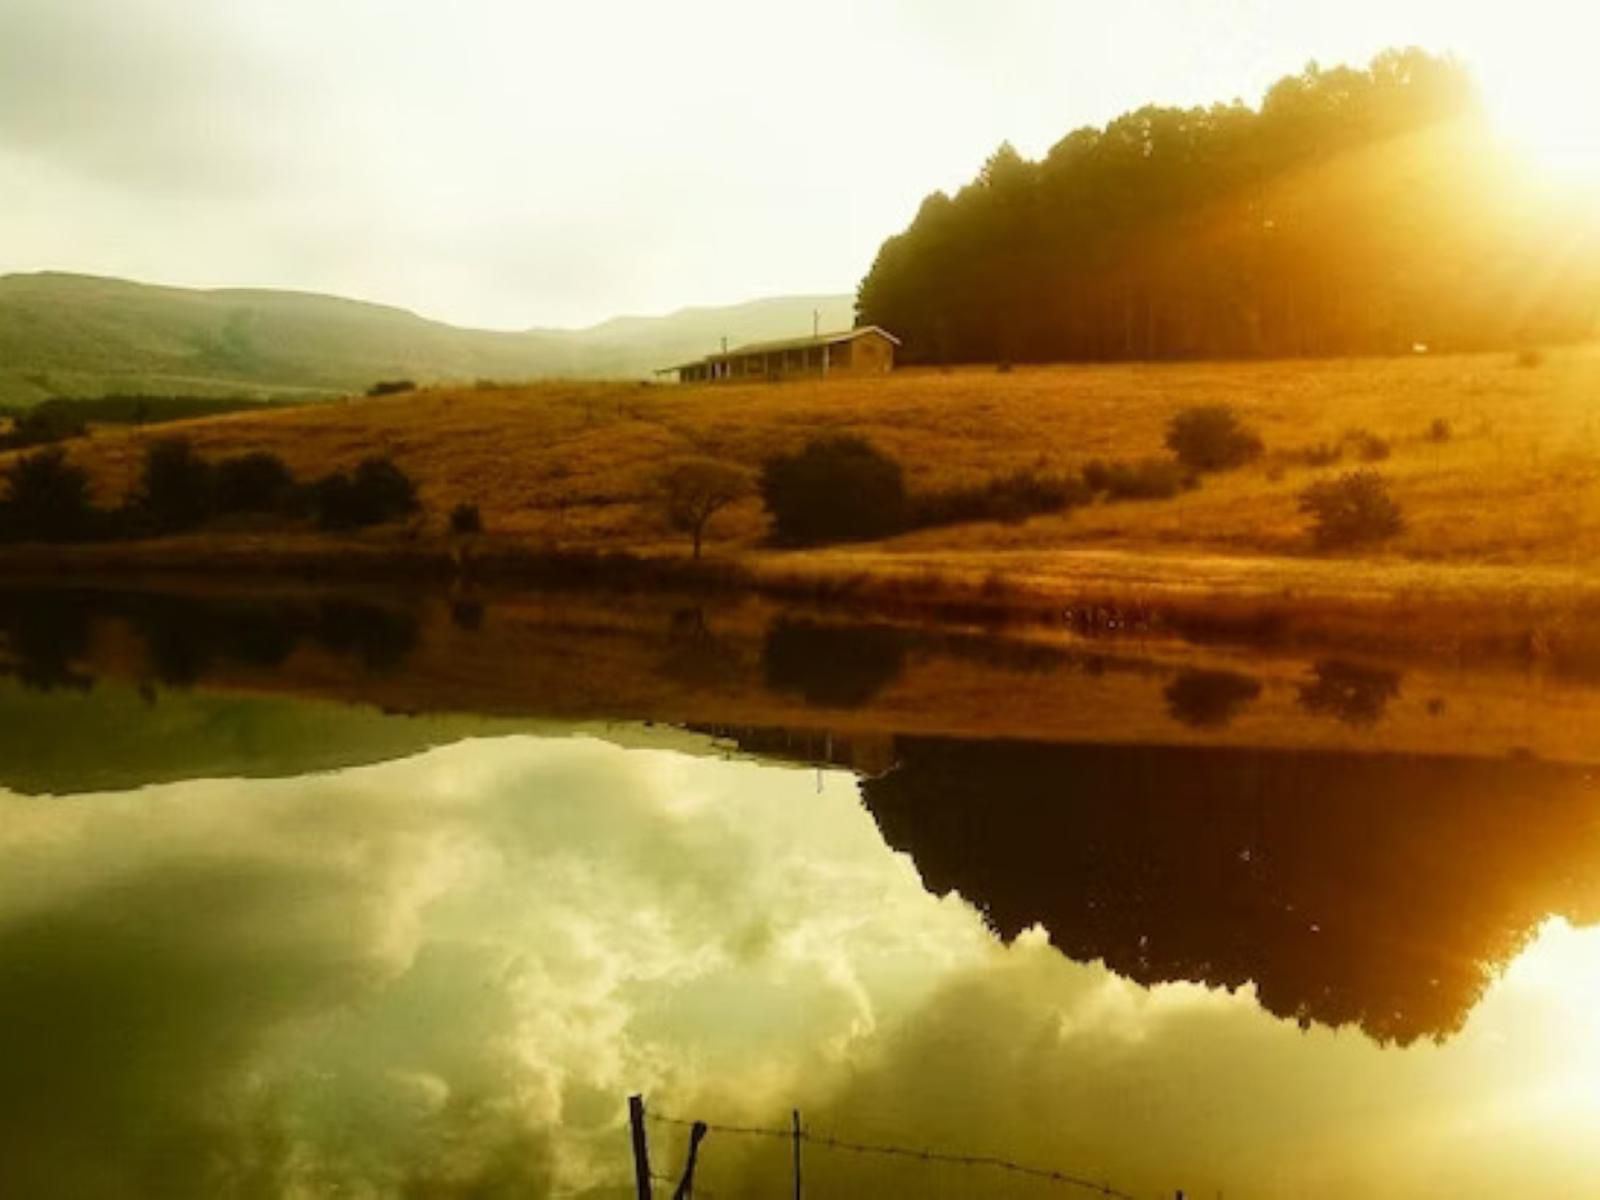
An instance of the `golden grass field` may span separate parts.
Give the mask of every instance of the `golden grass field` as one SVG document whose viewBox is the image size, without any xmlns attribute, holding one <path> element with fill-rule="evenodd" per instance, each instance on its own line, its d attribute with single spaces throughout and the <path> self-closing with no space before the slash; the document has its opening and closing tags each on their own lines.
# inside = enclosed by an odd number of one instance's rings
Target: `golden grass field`
<svg viewBox="0 0 1600 1200">
<path fill-rule="evenodd" d="M 940 577 L 1120 594 L 1224 592 L 1310 604 L 1319 596 L 1416 602 L 1407 620 L 1424 629 L 1442 597 L 1536 608 L 1600 601 L 1600 346 L 1551 351 L 1532 367 L 1509 354 L 1358 360 L 900 371 L 886 378 L 689 387 L 563 383 L 445 389 L 264 413 L 237 414 L 144 430 L 101 430 L 70 453 L 91 470 L 100 501 L 115 502 L 132 485 L 147 441 L 182 433 L 207 457 L 269 449 L 307 477 L 387 452 L 418 480 L 426 515 L 411 542 L 431 543 L 455 502 L 479 503 L 490 542 L 529 548 L 687 554 L 687 541 L 666 529 L 655 498 L 655 476 L 676 455 L 706 455 L 750 466 L 826 431 L 865 435 L 903 463 L 911 490 L 972 482 L 1023 466 L 1069 473 L 1091 458 L 1132 459 L 1162 454 L 1164 426 L 1184 406 L 1224 403 L 1234 406 L 1265 440 L 1267 454 L 1242 470 L 1206 478 L 1200 489 L 1165 501 L 1102 503 L 1016 524 L 981 523 L 928 529 L 879 543 L 795 552 L 765 548 L 766 520 L 754 497 L 716 516 L 709 531 L 707 555 L 793 576 L 874 573 L 913 585 Z M 1359 427 L 1390 441 L 1393 456 L 1373 466 L 1388 478 L 1409 525 L 1383 547 L 1333 555 L 1314 551 L 1295 497 L 1311 481 L 1365 464 L 1310 468 L 1297 455 Z M 237 554 L 271 555 L 271 536 L 252 538 Z M 1440 418 L 1452 427 L 1448 442 L 1431 441 L 1426 432 Z"/>
<path fill-rule="evenodd" d="M 1284 461 L 1295 452 L 1361 427 L 1390 440 L 1394 456 L 1382 464 L 1410 526 L 1377 556 L 1503 564 L 1588 564 L 1600 548 L 1600 347 L 1551 352 L 1541 366 L 1521 367 L 1510 354 L 1385 360 L 1022 368 L 1015 370 L 902 371 L 883 379 L 685 387 L 560 383 L 498 388 L 446 389 L 260 414 L 238 414 L 139 431 L 104 430 L 72 452 L 93 471 L 100 499 L 113 503 L 129 487 L 146 440 L 183 432 L 208 456 L 271 449 L 305 476 L 352 464 L 368 453 L 388 452 L 416 478 L 436 523 L 457 500 L 476 501 L 491 529 L 566 545 L 644 549 L 679 540 L 665 531 L 651 496 L 655 473 L 674 455 L 705 454 L 751 466 L 820 432 L 851 432 L 867 436 L 903 462 L 911 489 L 972 481 L 1022 466 L 1071 471 L 1090 459 L 1163 455 L 1163 428 L 1174 413 L 1192 404 L 1230 403 L 1263 435 L 1269 453 L 1250 468 L 1206 479 L 1202 489 L 1171 501 L 1107 504 L 1010 526 L 983 524 L 927 530 L 886 544 L 884 549 L 1039 550 L 1084 546 L 1210 550 L 1238 554 L 1297 555 L 1310 550 L 1294 494 L 1314 478 L 1336 472 Z M 716 518 L 711 545 L 726 550 L 752 548 L 766 531 L 755 500 Z M 1436 417 L 1451 422 L 1452 439 L 1435 445 L 1425 433 Z"/>
</svg>

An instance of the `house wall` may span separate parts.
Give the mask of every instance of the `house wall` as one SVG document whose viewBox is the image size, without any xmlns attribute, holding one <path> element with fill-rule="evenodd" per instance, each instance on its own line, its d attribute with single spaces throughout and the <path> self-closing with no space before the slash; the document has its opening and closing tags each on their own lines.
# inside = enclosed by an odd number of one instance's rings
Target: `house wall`
<svg viewBox="0 0 1600 1200">
<path fill-rule="evenodd" d="M 733 357 L 710 364 L 695 364 L 680 369 L 680 382 L 701 382 L 711 380 L 738 380 L 774 379 L 814 376 L 824 374 L 824 358 L 826 353 L 826 374 L 852 376 L 885 374 L 893 369 L 895 347 L 891 341 L 877 333 L 870 333 L 849 341 L 825 347 L 817 346 Z"/>
</svg>

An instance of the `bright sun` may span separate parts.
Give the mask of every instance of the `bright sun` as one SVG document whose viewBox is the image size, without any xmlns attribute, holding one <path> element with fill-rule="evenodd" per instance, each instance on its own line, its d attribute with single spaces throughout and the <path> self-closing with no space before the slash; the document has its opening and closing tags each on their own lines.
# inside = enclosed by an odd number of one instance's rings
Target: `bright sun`
<svg viewBox="0 0 1600 1200">
<path fill-rule="evenodd" d="M 1484 72 L 1484 93 L 1492 118 L 1508 137 L 1512 138 L 1543 166 L 1561 174 L 1600 183 L 1600 77 L 1580 66 L 1563 61 L 1563 54 L 1543 53 L 1497 64 L 1501 70 Z"/>
</svg>

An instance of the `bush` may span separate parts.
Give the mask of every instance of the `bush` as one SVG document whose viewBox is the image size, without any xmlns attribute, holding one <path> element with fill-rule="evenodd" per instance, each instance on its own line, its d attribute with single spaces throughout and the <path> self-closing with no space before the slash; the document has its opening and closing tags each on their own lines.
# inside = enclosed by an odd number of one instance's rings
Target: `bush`
<svg viewBox="0 0 1600 1200">
<path fill-rule="evenodd" d="M 83 420 L 66 406 L 58 402 L 46 402 L 15 417 L 11 429 L 0 437 L 0 450 L 24 449 L 51 444 L 70 439 L 87 436 L 88 430 Z"/>
<path fill-rule="evenodd" d="M 213 468 L 195 454 L 189 441 L 184 437 L 162 439 L 150 445 L 146 452 L 141 483 L 134 500 L 134 507 L 140 510 L 156 532 L 177 532 L 196 528 L 212 516 L 215 508 L 215 480 Z"/>
<path fill-rule="evenodd" d="M 64 450 L 52 448 L 24 456 L 5 469 L 0 487 L 0 535 L 9 540 L 74 541 L 89 536 L 96 516 L 89 502 L 89 484 L 86 470 L 66 462 Z"/>
<path fill-rule="evenodd" d="M 1214 472 L 1238 467 L 1260 455 L 1263 448 L 1261 439 L 1242 424 L 1232 409 L 1226 406 L 1202 406 L 1186 409 L 1175 416 L 1169 425 L 1165 443 L 1182 465 L 1196 472 Z"/>
<path fill-rule="evenodd" d="M 353 481 L 347 473 L 339 472 L 322 477 L 311 486 L 312 505 L 319 527 L 330 531 L 356 528 L 367 523 L 356 495 Z"/>
<path fill-rule="evenodd" d="M 336 473 L 323 478 L 314 485 L 313 502 L 319 525 L 325 530 L 342 530 L 373 526 L 411 514 L 418 509 L 415 485 L 409 477 L 387 457 L 373 456 L 360 463 L 353 475 Z"/>
<path fill-rule="evenodd" d="M 481 533 L 483 528 L 480 510 L 476 504 L 468 503 L 459 503 L 452 510 L 450 516 L 450 529 L 453 534 L 464 535 Z"/>
<path fill-rule="evenodd" d="M 1525 348 L 1518 352 L 1515 359 L 1517 366 L 1523 368 L 1537 368 L 1543 366 L 1546 360 L 1545 352 L 1536 348 Z"/>
<path fill-rule="evenodd" d="M 1437 444 L 1442 444 L 1452 440 L 1453 430 L 1450 422 L 1443 418 L 1435 418 L 1428 427 L 1427 436 L 1428 440 Z"/>
<path fill-rule="evenodd" d="M 1386 460 L 1390 456 L 1391 448 L 1387 440 L 1365 429 L 1358 428 L 1349 431 L 1346 435 L 1346 440 L 1354 446 L 1356 454 L 1362 461 L 1373 462 Z"/>
<path fill-rule="evenodd" d="M 1327 467 L 1339 462 L 1343 456 L 1343 447 L 1341 443 L 1316 443 L 1300 452 L 1300 456 L 1306 465 L 1314 467 Z"/>
<path fill-rule="evenodd" d="M 409 379 L 398 379 L 375 382 L 367 391 L 367 396 L 376 397 L 406 393 L 415 390 L 417 386 L 415 382 Z"/>
<path fill-rule="evenodd" d="M 1044 475 L 1032 469 L 1023 469 L 974 486 L 951 488 L 923 493 L 911 500 L 909 524 L 919 527 L 935 526 L 977 521 L 1019 522 L 1033 515 L 1057 512 L 1088 502 L 1092 495 L 1080 478 Z"/>
<path fill-rule="evenodd" d="M 1313 517 L 1312 535 L 1319 547 L 1341 547 L 1384 540 L 1402 531 L 1404 522 L 1400 509 L 1389 493 L 1386 481 L 1374 471 L 1359 471 L 1346 474 L 1335 480 L 1322 480 L 1305 489 L 1299 496 L 1299 510 Z"/>
<path fill-rule="evenodd" d="M 1171 499 L 1193 484 L 1192 476 L 1178 463 L 1167 459 L 1151 458 L 1134 462 L 1093 460 L 1085 465 L 1082 473 L 1085 486 L 1091 493 L 1115 500 Z"/>
<path fill-rule="evenodd" d="M 294 484 L 292 475 L 279 456 L 265 452 L 256 452 L 224 459 L 215 467 L 214 490 L 215 509 L 220 513 L 271 512 L 280 509 Z"/>
<path fill-rule="evenodd" d="M 774 456 L 763 464 L 758 487 L 780 540 L 795 544 L 882 537 L 903 528 L 906 515 L 906 497 L 902 470 L 898 463 L 862 438 L 847 435 L 812 439 L 799 454 Z"/>
</svg>

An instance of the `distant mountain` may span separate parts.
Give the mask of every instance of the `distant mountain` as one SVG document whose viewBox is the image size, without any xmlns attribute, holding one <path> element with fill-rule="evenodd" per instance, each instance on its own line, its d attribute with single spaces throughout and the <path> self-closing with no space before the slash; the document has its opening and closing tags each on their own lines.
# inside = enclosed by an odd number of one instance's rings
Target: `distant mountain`
<svg viewBox="0 0 1600 1200">
<path fill-rule="evenodd" d="M 359 390 L 380 379 L 405 377 L 425 382 L 526 379 L 539 377 L 640 378 L 657 368 L 715 351 L 724 337 L 732 343 L 809 333 L 817 309 L 824 330 L 850 326 L 854 301 L 846 295 L 780 297 L 724 307 L 689 308 L 661 317 L 620 317 L 587 329 L 499 332 L 465 329 L 434 322 L 402 309 L 316 294 L 246 289 L 194 290 L 78 275 L 43 273 L 0 276 L 0 404 L 29 404 L 54 396 L 92 396 L 118 392 L 168 394 L 327 395 Z"/>
</svg>

